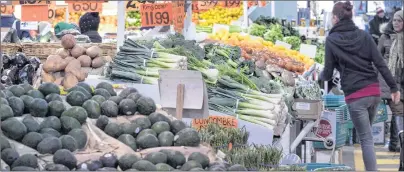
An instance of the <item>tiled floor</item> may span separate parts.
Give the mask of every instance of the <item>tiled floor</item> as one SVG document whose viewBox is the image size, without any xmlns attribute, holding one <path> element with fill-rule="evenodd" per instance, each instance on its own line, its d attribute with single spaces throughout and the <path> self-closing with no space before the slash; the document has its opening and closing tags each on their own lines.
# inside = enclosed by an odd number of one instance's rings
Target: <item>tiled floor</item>
<svg viewBox="0 0 404 172">
<path fill-rule="evenodd" d="M 399 165 L 399 153 L 391 152 L 389 152 L 387 148 L 385 148 L 382 146 L 375 146 L 377 160 L 378 168 L 381 171 L 398 171 Z M 363 162 L 361 149 L 359 145 L 354 145 L 354 167 L 356 171 L 364 171 L 365 169 Z"/>
</svg>

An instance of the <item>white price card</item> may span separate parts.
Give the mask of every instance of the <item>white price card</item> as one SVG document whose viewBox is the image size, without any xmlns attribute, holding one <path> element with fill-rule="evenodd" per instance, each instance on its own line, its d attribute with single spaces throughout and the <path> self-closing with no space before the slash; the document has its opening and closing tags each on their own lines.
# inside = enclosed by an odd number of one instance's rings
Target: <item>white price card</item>
<svg viewBox="0 0 404 172">
<path fill-rule="evenodd" d="M 20 24 L 20 29 L 23 30 L 38 30 L 38 22 L 36 21 L 24 21 L 26 22 L 21 21 Z"/>
<path fill-rule="evenodd" d="M 316 52 L 317 47 L 314 45 L 305 44 L 301 44 L 300 47 L 300 53 L 307 56 L 311 58 L 315 58 Z"/>
<path fill-rule="evenodd" d="M 306 111 L 310 110 L 310 103 L 300 102 L 296 102 L 296 110 L 306 110 Z"/>
<path fill-rule="evenodd" d="M 275 45 L 279 45 L 285 47 L 287 49 L 291 49 L 292 45 L 282 41 L 276 40 Z"/>
</svg>

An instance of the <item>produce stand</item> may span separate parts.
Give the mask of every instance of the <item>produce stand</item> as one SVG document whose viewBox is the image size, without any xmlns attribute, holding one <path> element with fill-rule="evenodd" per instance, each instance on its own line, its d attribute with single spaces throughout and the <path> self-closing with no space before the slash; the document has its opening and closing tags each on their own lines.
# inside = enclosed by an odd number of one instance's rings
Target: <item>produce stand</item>
<svg viewBox="0 0 404 172">
<path fill-rule="evenodd" d="M 76 117 L 87 137 L 87 146 L 72 152 L 78 161 L 73 168 L 79 169 L 101 158 L 122 157 L 128 153 L 146 159 L 147 154 L 153 154 L 163 149 L 170 149 L 181 152 L 186 158 L 196 151 L 207 156 L 210 161 L 220 164 L 197 166 L 193 171 L 211 170 L 258 171 L 280 170 L 284 167 L 290 170 L 294 167 L 309 171 L 338 167 L 341 160 L 324 164 L 316 163 L 316 152 L 310 161 L 305 156 L 311 153 L 311 149 L 338 151 L 345 145 L 347 129 L 351 124 L 345 103 L 342 96 L 322 96 L 320 87 L 317 82 L 324 60 L 325 25 L 318 22 L 297 19 L 298 2 L 264 1 L 170 1 L 140 2 L 136 1 L 82 2 L 67 0 L 63 2 L 34 1 L 35 5 L 17 2 L 2 4 L 2 12 L 10 7 L 23 21 L 23 31 L 38 27 L 39 21 L 49 21 L 53 26 L 60 21 L 79 23 L 80 16 L 87 12 L 99 12 L 100 26 L 99 31 L 104 43 L 81 43 L 72 35 L 65 35 L 60 42 L 24 42 L 19 45 L 11 43 L 2 43 L 0 52 L 12 55 L 20 51 L 28 57 L 38 57 L 43 62 L 36 73 L 33 85 L 35 91 L 19 93 L 21 85 L 9 85 L 0 94 L 6 96 L 0 103 L 7 102 L 15 117 L 2 117 L 2 124 L 7 120 L 16 118 L 20 121 L 35 113 L 28 105 L 31 97 L 50 107 L 51 97 L 45 92 L 58 88 L 54 93 L 64 98 L 63 113 L 75 110 L 80 107 L 88 113 L 86 119 Z M 174 121 L 186 123 L 193 136 L 199 136 L 198 143 L 192 146 L 182 144 L 177 140 L 178 133 L 173 131 Z M 44 170 L 46 165 L 53 161 L 54 157 L 34 149 L 19 154 L 38 154 L 40 165 L 36 169 Z M 22 139 L 10 135 L 11 130 L 2 126 L 14 148 L 23 147 Z M 146 129 L 153 144 L 138 143 L 138 137 Z M 169 86 L 162 71 L 170 71 L 178 87 Z M 30 14 L 37 14 L 37 10 L 46 8 L 51 15 L 45 19 L 37 15 L 27 15 L 26 9 L 30 9 Z M 13 101 L 23 102 L 24 117 L 18 110 Z M 159 138 L 161 127 L 166 131 L 172 140 Z M 110 129 L 129 129 L 131 137 Z M 126 168 L 121 164 L 101 170 L 122 170 Z M 44 117 L 34 117 L 38 123 L 51 118 L 47 113 Z M 156 121 L 150 117 L 157 113 L 163 115 Z M 202 103 L 202 107 L 190 106 L 189 102 Z M 185 167 L 173 165 L 166 161 L 169 165 L 182 171 Z M 142 126 L 136 129 L 127 127 L 133 123 Z M 140 107 L 151 104 L 150 112 Z M 99 105 L 101 110 L 95 112 L 90 108 Z M 53 83 L 47 91 L 40 88 Z M 151 125 L 144 121 L 136 123 L 137 119 L 149 120 Z M 137 170 L 155 171 L 137 166 Z M 62 121 L 62 114 L 53 119 Z M 106 130 L 104 124 L 114 126 Z M 189 77 L 188 72 L 199 76 Z M 165 123 L 154 127 L 155 122 Z M 383 113 L 379 120 L 386 120 Z M 300 36 L 306 36 L 307 40 L 302 40 Z M 66 135 L 65 131 L 59 131 L 61 135 Z M 122 99 L 120 92 L 126 93 Z M 15 92 L 17 96 L 9 100 Z M 171 143 L 164 147 L 165 141 Z M 144 101 L 138 104 L 140 97 Z M 145 148 L 151 144 L 154 148 Z M 161 99 L 162 95 L 169 97 Z M 206 112 L 199 114 L 199 110 Z M 320 17 L 315 14 L 316 20 Z"/>
</svg>

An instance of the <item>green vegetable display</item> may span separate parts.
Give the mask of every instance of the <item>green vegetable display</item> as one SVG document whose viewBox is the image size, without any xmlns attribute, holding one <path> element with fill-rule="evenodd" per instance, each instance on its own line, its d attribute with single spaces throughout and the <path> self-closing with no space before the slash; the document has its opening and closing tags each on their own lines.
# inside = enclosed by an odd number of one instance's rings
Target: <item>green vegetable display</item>
<svg viewBox="0 0 404 172">
<path fill-rule="evenodd" d="M 269 30 L 264 34 L 263 38 L 268 41 L 270 41 L 274 43 L 278 40 L 283 40 L 284 35 L 282 33 L 282 26 L 278 24 L 273 24 L 275 25 L 271 25 Z"/>
<path fill-rule="evenodd" d="M 267 31 L 268 30 L 266 26 L 265 25 L 261 25 L 254 23 L 250 26 L 249 34 L 250 33 L 252 35 L 256 36 L 263 37 L 264 35 Z"/>
<path fill-rule="evenodd" d="M 295 50 L 299 50 L 301 42 L 301 41 L 300 37 L 294 36 L 287 36 L 289 37 L 285 37 L 284 40 L 287 43 L 292 45 L 291 49 Z"/>
</svg>

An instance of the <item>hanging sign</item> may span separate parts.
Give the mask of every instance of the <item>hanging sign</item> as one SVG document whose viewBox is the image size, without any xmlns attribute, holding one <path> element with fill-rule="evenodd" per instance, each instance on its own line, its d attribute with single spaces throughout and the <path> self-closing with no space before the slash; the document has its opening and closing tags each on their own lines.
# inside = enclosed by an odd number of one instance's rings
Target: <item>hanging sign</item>
<svg viewBox="0 0 404 172">
<path fill-rule="evenodd" d="M 3 14 L 13 14 L 14 10 L 14 6 L 12 5 L 0 4 L 0 13 Z"/>
<path fill-rule="evenodd" d="M 174 30 L 179 33 L 182 33 L 183 28 L 184 28 L 185 10 L 185 1 L 174 1 L 173 4 L 173 18 L 174 16 L 173 20 Z"/>
<path fill-rule="evenodd" d="M 68 1 L 68 8 L 69 12 L 102 12 L 102 2 L 100 1 Z"/>
<path fill-rule="evenodd" d="M 198 13 L 199 11 L 198 5 L 198 1 L 192 1 L 192 12 Z"/>
<path fill-rule="evenodd" d="M 47 14 L 48 9 L 48 5 L 22 5 L 21 8 L 21 21 L 48 21 L 48 12 Z"/>
<path fill-rule="evenodd" d="M 46 5 L 51 4 L 51 0 L 15 0 L 17 1 L 12 1 L 12 4 L 15 5 Z"/>
<path fill-rule="evenodd" d="M 163 26 L 170 25 L 173 19 L 172 7 L 172 3 L 156 3 L 154 4 L 141 4 L 140 6 L 141 20 L 141 25 L 142 27 Z"/>
<path fill-rule="evenodd" d="M 212 116 L 214 115 L 210 116 L 206 119 L 193 119 L 192 122 L 192 127 L 198 130 L 202 128 L 204 128 L 208 126 L 208 124 L 212 123 L 216 123 L 223 127 L 230 128 L 237 128 L 238 126 L 238 120 L 235 118 L 231 116 Z"/>
<path fill-rule="evenodd" d="M 216 0 L 209 0 L 207 1 L 197 1 L 198 5 L 197 3 L 197 9 L 201 11 L 206 10 L 213 8 L 217 5 L 218 5 L 218 2 L 220 1 Z"/>
<path fill-rule="evenodd" d="M 239 6 L 243 3 L 239 0 L 226 0 L 225 2 L 225 6 L 226 8 L 230 8 L 241 7 Z"/>
</svg>

